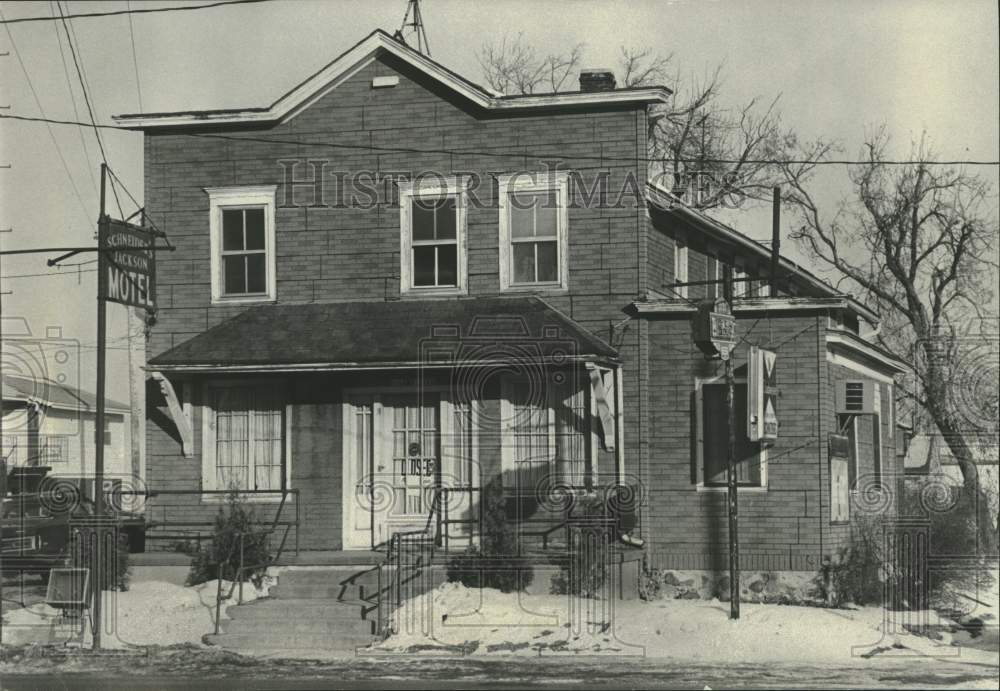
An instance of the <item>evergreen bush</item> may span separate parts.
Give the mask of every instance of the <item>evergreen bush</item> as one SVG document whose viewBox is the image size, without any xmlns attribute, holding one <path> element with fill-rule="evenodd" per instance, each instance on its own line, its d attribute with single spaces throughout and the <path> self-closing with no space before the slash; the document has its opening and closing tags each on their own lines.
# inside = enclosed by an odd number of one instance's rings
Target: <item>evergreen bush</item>
<svg viewBox="0 0 1000 691">
<path fill-rule="evenodd" d="M 272 556 L 270 551 L 268 535 L 260 532 L 262 523 L 255 509 L 236 490 L 226 495 L 225 504 L 219 510 L 215 518 L 212 539 L 207 546 L 200 546 L 193 556 L 187 584 L 195 585 L 219 578 L 219 564 L 223 564 L 222 579 L 235 580 L 241 564 L 240 538 L 243 534 L 243 566 L 253 568 L 244 569 L 243 578 L 259 586 Z"/>
</svg>

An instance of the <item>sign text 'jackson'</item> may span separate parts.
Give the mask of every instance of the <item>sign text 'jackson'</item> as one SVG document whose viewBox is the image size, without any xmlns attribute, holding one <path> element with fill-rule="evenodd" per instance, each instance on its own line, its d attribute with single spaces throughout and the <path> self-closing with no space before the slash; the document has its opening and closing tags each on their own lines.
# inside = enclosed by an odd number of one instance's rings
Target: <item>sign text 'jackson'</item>
<svg viewBox="0 0 1000 691">
<path fill-rule="evenodd" d="M 153 250 L 154 236 L 143 228 L 112 219 L 107 219 L 100 224 L 101 246 L 110 250 L 103 253 L 101 279 L 103 283 L 102 295 L 107 300 L 130 306 L 155 309 L 155 254 Z"/>
</svg>

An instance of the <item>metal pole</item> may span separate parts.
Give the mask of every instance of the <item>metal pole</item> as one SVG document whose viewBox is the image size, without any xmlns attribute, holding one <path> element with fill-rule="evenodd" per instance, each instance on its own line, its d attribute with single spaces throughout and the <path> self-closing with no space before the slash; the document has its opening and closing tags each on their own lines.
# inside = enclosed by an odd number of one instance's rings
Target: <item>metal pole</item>
<svg viewBox="0 0 1000 691">
<path fill-rule="evenodd" d="M 729 554 L 730 602 L 730 618 L 735 620 L 740 618 L 740 576 L 738 530 L 738 490 L 736 470 L 736 426 L 735 403 L 735 380 L 733 372 L 732 350 L 724 360 L 725 368 L 725 378 L 727 389 L 728 437 L 727 470 L 727 490 Z M 732 268 L 726 265 L 723 277 L 724 298 L 731 306 L 733 297 Z"/>
<path fill-rule="evenodd" d="M 95 459 L 95 476 L 94 495 L 97 538 L 93 562 L 95 571 L 94 577 L 95 593 L 93 612 L 95 622 L 93 644 L 95 649 L 101 649 L 103 586 L 104 588 L 103 537 L 104 498 L 103 487 L 104 472 L 106 347 L 106 304 L 104 286 L 106 267 L 105 245 L 107 228 L 106 199 L 107 165 L 101 163 L 100 210 L 98 233 L 97 343 L 96 382 Z"/>
<path fill-rule="evenodd" d="M 781 233 L 780 232 L 780 218 L 781 190 L 779 186 L 773 186 L 772 215 L 772 236 L 771 255 L 770 274 L 769 278 L 770 282 L 770 297 L 777 297 L 777 275 L 778 271 Z"/>
</svg>

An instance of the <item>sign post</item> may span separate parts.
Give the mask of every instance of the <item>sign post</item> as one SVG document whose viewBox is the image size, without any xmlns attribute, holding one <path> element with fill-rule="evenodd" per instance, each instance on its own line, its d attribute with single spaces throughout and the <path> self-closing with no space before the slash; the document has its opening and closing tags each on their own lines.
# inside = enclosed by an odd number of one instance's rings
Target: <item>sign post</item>
<svg viewBox="0 0 1000 691">
<path fill-rule="evenodd" d="M 98 279 L 97 312 L 96 395 L 97 403 L 95 427 L 95 471 L 94 494 L 96 526 L 96 539 L 92 544 L 91 558 L 95 573 L 94 602 L 92 609 L 93 623 L 93 647 L 100 650 L 103 625 L 102 610 L 104 575 L 103 541 L 100 526 L 104 513 L 103 479 L 104 475 L 106 351 L 106 288 L 104 278 L 107 270 L 106 245 L 106 227 L 109 221 L 106 212 L 107 163 L 101 163 L 100 208 L 98 224 Z"/>
<path fill-rule="evenodd" d="M 729 546 L 730 617 L 738 620 L 740 616 L 740 583 L 738 524 L 738 487 L 736 471 L 736 441 L 735 384 L 731 354 L 737 343 L 735 318 L 732 313 L 733 289 L 732 268 L 726 265 L 723 271 L 723 298 L 707 301 L 700 304 L 692 324 L 693 338 L 696 345 L 709 357 L 717 357 L 724 361 L 728 426 L 727 463 L 727 503 Z"/>
<path fill-rule="evenodd" d="M 729 355 L 735 344 L 735 318 L 731 317 L 733 329 L 730 334 L 730 342 L 733 344 L 724 358 L 727 393 L 728 434 L 727 457 L 727 491 L 730 593 L 730 618 L 737 621 L 740 617 L 740 575 L 738 529 L 738 489 L 736 469 L 736 426 L 735 403 L 735 380 L 732 359 Z M 733 295 L 732 269 L 727 265 L 724 270 L 723 279 L 724 297 L 727 305 L 732 305 Z"/>
<path fill-rule="evenodd" d="M 107 529 L 104 483 L 106 350 L 106 306 L 109 301 L 132 307 L 155 309 L 155 264 L 154 235 L 141 227 L 110 218 L 106 213 L 107 164 L 101 164 L 100 211 L 98 227 L 97 363 L 95 441 L 95 539 L 91 544 L 94 577 L 93 634 L 93 644 L 96 649 L 101 649 L 103 589 L 115 573 L 117 561 L 115 551 L 119 548 L 116 531 Z M 106 539 L 109 535 L 115 537 L 113 542 Z"/>
</svg>

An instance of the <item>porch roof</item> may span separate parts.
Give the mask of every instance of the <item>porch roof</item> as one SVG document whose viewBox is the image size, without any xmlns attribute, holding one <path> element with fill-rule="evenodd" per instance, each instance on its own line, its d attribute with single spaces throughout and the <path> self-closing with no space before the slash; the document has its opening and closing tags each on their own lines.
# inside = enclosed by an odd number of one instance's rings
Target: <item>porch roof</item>
<svg viewBox="0 0 1000 691">
<path fill-rule="evenodd" d="M 452 299 L 257 305 L 149 360 L 149 369 L 161 371 L 267 371 L 373 369 L 430 366 L 475 366 L 517 361 L 565 362 L 569 361 L 617 361 L 618 351 L 537 296 Z"/>
</svg>

